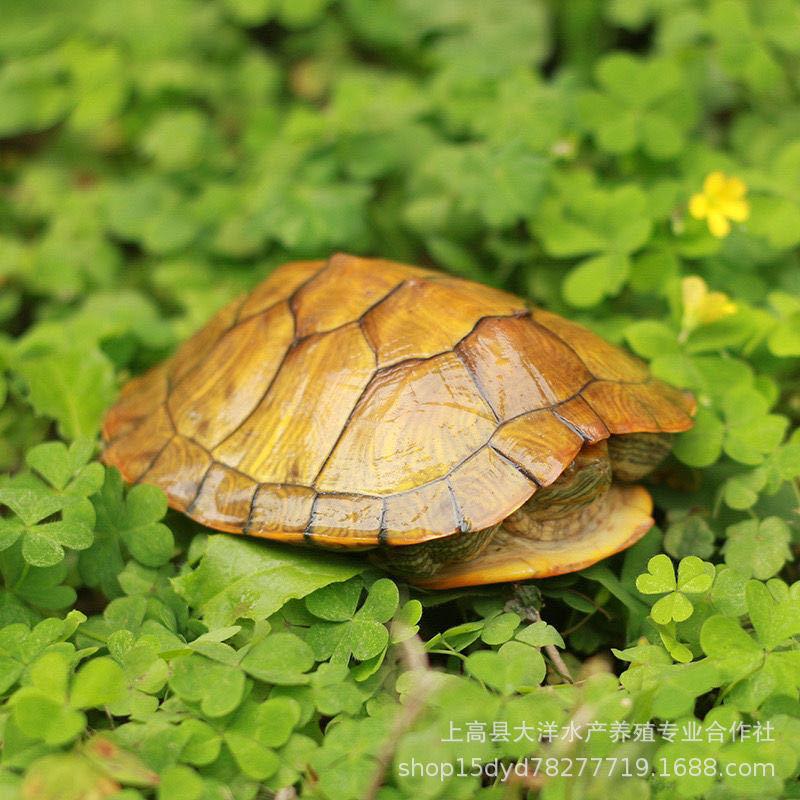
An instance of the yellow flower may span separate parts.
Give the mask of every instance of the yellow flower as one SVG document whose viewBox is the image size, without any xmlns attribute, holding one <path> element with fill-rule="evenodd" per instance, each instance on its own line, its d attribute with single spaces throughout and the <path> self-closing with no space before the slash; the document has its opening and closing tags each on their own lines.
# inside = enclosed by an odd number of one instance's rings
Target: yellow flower
<svg viewBox="0 0 800 800">
<path fill-rule="evenodd" d="M 736 312 L 738 308 L 725 293 L 714 291 L 710 292 L 704 280 L 698 276 L 686 276 L 681 282 L 683 313 L 681 338 L 685 340 L 689 333 L 699 326 L 717 321 Z"/>
<path fill-rule="evenodd" d="M 696 219 L 706 219 L 710 231 L 716 238 L 723 238 L 728 235 L 731 229 L 730 220 L 741 223 L 749 218 L 750 206 L 744 197 L 747 188 L 743 181 L 736 177 L 727 177 L 722 171 L 713 171 L 705 178 L 702 191 L 692 196 L 689 203 L 690 214 Z"/>
</svg>

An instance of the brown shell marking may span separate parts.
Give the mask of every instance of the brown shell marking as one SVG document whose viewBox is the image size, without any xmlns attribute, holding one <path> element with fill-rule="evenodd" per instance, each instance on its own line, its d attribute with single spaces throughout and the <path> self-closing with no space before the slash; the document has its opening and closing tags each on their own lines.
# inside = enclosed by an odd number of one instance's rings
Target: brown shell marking
<svg viewBox="0 0 800 800">
<path fill-rule="evenodd" d="M 513 295 L 429 270 L 339 254 L 326 261 L 298 262 L 280 267 L 245 298 L 229 304 L 164 363 L 128 383 L 104 421 L 105 461 L 120 468 L 127 480 L 154 482 L 166 491 L 170 504 L 210 527 L 291 542 L 307 541 L 328 546 L 363 547 L 380 543 L 409 544 L 495 525 L 526 501 L 538 487 L 554 482 L 585 442 L 598 442 L 615 432 L 677 432 L 692 427 L 693 400 L 649 376 L 644 364 L 576 324 L 544 311 L 530 311 Z"/>
</svg>

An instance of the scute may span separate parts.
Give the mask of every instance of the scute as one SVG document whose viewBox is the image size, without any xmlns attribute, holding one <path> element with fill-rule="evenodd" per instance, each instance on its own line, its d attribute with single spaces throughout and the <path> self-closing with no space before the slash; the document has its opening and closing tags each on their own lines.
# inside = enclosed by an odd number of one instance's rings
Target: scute
<svg viewBox="0 0 800 800">
<path fill-rule="evenodd" d="M 240 297 L 231 301 L 215 314 L 207 324 L 182 344 L 169 362 L 168 377 L 172 386 L 188 374 L 202 367 L 209 349 L 217 343 L 225 332 L 235 324 L 244 300 Z"/>
<path fill-rule="evenodd" d="M 496 525 L 530 498 L 536 488 L 529 479 L 512 463 L 491 447 L 485 446 L 451 473 L 449 481 L 460 516 L 465 530 L 476 531 Z"/>
<path fill-rule="evenodd" d="M 647 367 L 642 361 L 629 354 L 579 325 L 555 314 L 541 310 L 535 310 L 532 315 L 534 322 L 554 334 L 574 352 L 595 379 L 604 380 L 634 382 L 646 380 L 649 375 Z"/>
<path fill-rule="evenodd" d="M 328 267 L 320 272 L 298 289 L 292 301 L 292 306 L 297 322 L 297 336 L 302 337 L 327 331 L 359 319 L 411 277 L 423 277 L 434 275 L 431 271 L 409 267 L 382 260 L 355 258 L 343 255 L 332 256 Z M 349 291 L 345 294 L 336 290 L 343 285 L 349 286 Z"/>
<path fill-rule="evenodd" d="M 478 392 L 465 366 L 452 351 L 434 358 L 406 363 L 376 376 L 363 396 L 315 484 L 317 489 L 324 491 L 346 492 L 356 490 L 371 494 L 386 495 L 409 490 L 442 477 L 486 442 L 496 427 L 495 417 Z"/>
<path fill-rule="evenodd" d="M 253 411 L 263 396 L 265 387 L 272 381 L 294 336 L 294 325 L 289 306 L 284 302 L 274 306 L 268 311 L 254 316 L 225 332 L 207 355 L 203 368 L 187 373 L 173 388 L 168 401 L 170 413 L 176 424 L 179 433 L 196 441 L 208 450 L 212 450 L 237 428 Z M 205 412 L 207 408 L 218 409 L 213 416 Z"/>
<path fill-rule="evenodd" d="M 259 484 L 255 494 L 248 518 L 242 527 L 248 534 L 290 542 L 302 541 L 306 530 L 310 524 L 316 493 L 308 487 L 274 484 Z"/>
<path fill-rule="evenodd" d="M 315 500 L 309 525 L 306 533 L 311 542 L 329 547 L 346 546 L 372 545 L 378 540 L 383 512 L 383 503 L 381 498 L 363 495 L 335 494 L 320 494 Z"/>
<path fill-rule="evenodd" d="M 262 399 L 251 415 L 213 451 L 215 459 L 235 467 L 260 483 L 288 483 L 310 486 L 314 480 L 339 436 L 347 418 L 370 380 L 374 366 L 373 355 L 357 325 L 351 324 L 329 333 L 306 338 L 290 349 L 271 384 L 265 385 Z"/>
<path fill-rule="evenodd" d="M 206 521 L 207 525 L 216 529 L 231 532 L 240 532 L 248 519 L 258 483 L 244 475 L 218 463 L 213 463 L 206 472 L 192 505 L 192 512 Z"/>
<path fill-rule="evenodd" d="M 456 505 L 451 486 L 446 477 L 413 489 L 407 493 L 389 495 L 385 499 L 385 507 L 382 537 L 388 543 L 396 545 L 418 543 L 436 537 L 436 532 L 443 530 L 455 531 L 460 529 L 462 514 Z"/>
<path fill-rule="evenodd" d="M 536 325 L 528 315 L 521 317 L 488 318 L 479 323 L 474 333 L 457 347 L 457 351 L 471 370 L 484 395 L 501 422 L 533 410 L 551 407 L 574 396 L 591 380 L 592 376 L 570 347 L 546 329 Z M 509 375 L 515 375 L 515 380 L 508 380 Z"/>
<path fill-rule="evenodd" d="M 491 442 L 493 447 L 535 480 L 538 485 L 547 486 L 554 482 L 565 468 L 571 463 L 584 444 L 583 438 L 565 424 L 549 409 L 539 409 L 519 416 L 501 425 L 493 436 Z"/>
<path fill-rule="evenodd" d="M 427 269 L 339 254 L 326 261 L 297 262 L 278 268 L 247 297 L 231 302 L 163 364 L 130 381 L 104 421 L 105 461 L 119 468 L 127 480 L 154 482 L 166 491 L 170 504 L 209 527 L 285 541 L 348 547 L 412 544 L 496 524 L 519 507 L 541 486 L 554 482 L 586 442 L 598 442 L 615 433 L 688 430 L 694 402 L 686 395 L 650 377 L 645 364 L 576 324 L 541 309 L 531 311 L 515 296 Z"/>
<path fill-rule="evenodd" d="M 211 457 L 205 449 L 182 436 L 176 435 L 170 439 L 141 479 L 161 486 L 168 484 L 170 488 L 169 497 L 171 505 L 181 511 L 189 510 L 198 494 L 204 479 L 212 463 Z"/>
<path fill-rule="evenodd" d="M 136 482 L 144 478 L 161 452 L 170 442 L 174 434 L 174 429 L 165 405 L 161 405 L 147 415 L 142 417 L 134 427 L 120 430 L 117 425 L 122 416 L 114 414 L 114 407 L 110 412 L 104 428 L 108 443 L 103 454 L 106 463 L 117 466 L 128 481 Z M 147 374 L 155 379 L 159 378 L 152 372 Z"/>
<path fill-rule="evenodd" d="M 481 318 L 493 316 L 507 316 L 526 312 L 524 304 L 513 296 L 498 292 L 482 299 L 473 291 L 467 291 L 461 288 L 462 281 L 428 280 L 415 277 L 406 281 L 384 301 L 367 313 L 363 321 L 364 330 L 376 352 L 378 366 L 382 368 L 409 359 L 429 357 L 452 350 L 464 337 L 468 336 Z"/>
<path fill-rule="evenodd" d="M 118 438 L 132 433 L 149 417 L 163 409 L 168 393 L 168 370 L 170 361 L 162 363 L 143 374 L 130 380 L 123 388 L 119 399 L 105 416 L 102 433 L 105 442 L 112 442 Z"/>
<path fill-rule="evenodd" d="M 262 313 L 278 303 L 285 301 L 300 291 L 304 285 L 321 272 L 326 266 L 326 262 L 322 260 L 293 262 L 277 269 L 268 277 L 257 286 L 253 290 L 245 299 L 239 310 L 238 316 L 239 320 L 244 320 L 253 315 Z"/>
</svg>

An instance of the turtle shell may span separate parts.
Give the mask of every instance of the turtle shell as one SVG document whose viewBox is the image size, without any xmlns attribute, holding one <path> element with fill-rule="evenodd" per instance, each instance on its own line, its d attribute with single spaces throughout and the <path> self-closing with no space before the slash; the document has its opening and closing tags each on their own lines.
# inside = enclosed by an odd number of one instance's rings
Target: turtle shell
<svg viewBox="0 0 800 800">
<path fill-rule="evenodd" d="M 595 443 L 613 434 L 684 431 L 692 426 L 693 399 L 650 376 L 645 364 L 580 326 L 548 311 L 528 308 L 519 297 L 428 269 L 340 254 L 325 261 L 293 262 L 277 269 L 248 295 L 227 305 L 167 361 L 129 382 L 104 420 L 105 462 L 118 467 L 127 481 L 155 483 L 166 492 L 170 505 L 209 527 L 285 541 L 347 547 L 411 544 L 495 525 L 521 506 L 539 488 L 555 481 L 585 443 Z"/>
</svg>

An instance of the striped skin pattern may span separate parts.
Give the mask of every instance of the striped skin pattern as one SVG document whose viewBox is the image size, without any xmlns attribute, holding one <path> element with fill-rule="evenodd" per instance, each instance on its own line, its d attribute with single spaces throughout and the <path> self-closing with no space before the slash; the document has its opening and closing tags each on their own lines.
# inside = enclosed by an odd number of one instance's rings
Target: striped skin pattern
<svg viewBox="0 0 800 800">
<path fill-rule="evenodd" d="M 691 428 L 694 405 L 690 397 L 649 376 L 645 364 L 578 325 L 549 312 L 530 308 L 513 295 L 437 272 L 385 261 L 338 254 L 325 261 L 296 262 L 280 267 L 250 293 L 225 307 L 168 360 L 129 382 L 104 421 L 105 462 L 118 467 L 127 481 L 155 483 L 166 492 L 170 505 L 211 528 L 290 542 L 350 548 L 413 544 L 494 526 L 519 508 L 540 487 L 552 484 L 586 444 L 595 444 L 616 433 L 674 433 Z"/>
</svg>

